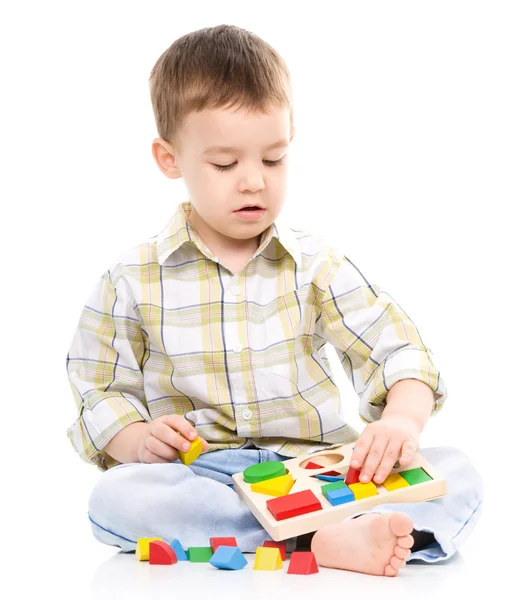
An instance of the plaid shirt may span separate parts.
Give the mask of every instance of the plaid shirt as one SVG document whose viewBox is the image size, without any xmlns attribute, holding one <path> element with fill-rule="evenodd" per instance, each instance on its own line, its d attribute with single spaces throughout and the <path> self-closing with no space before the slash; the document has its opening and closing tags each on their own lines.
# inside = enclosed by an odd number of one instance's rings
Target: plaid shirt
<svg viewBox="0 0 531 600">
<path fill-rule="evenodd" d="M 122 255 L 101 277 L 83 309 L 65 362 L 77 409 L 77 418 L 66 432 L 80 458 L 104 471 L 119 463 L 104 451 L 106 444 L 127 425 L 173 413 L 183 415 L 209 443 L 209 451 L 253 446 L 293 457 L 355 441 L 359 435 L 342 417 L 339 396 L 325 351 L 326 341 L 334 347 L 359 399 L 359 415 L 366 424 L 381 418 L 388 390 L 396 381 L 413 378 L 425 382 L 434 392 L 432 415 L 440 410 L 446 397 L 446 386 L 413 322 L 388 294 L 366 279 L 352 262 L 320 236 L 286 227 L 280 218 L 262 233 L 258 250 L 240 271 L 234 275 L 206 246 L 188 221 L 191 205 L 183 201 L 161 233 Z"/>
</svg>

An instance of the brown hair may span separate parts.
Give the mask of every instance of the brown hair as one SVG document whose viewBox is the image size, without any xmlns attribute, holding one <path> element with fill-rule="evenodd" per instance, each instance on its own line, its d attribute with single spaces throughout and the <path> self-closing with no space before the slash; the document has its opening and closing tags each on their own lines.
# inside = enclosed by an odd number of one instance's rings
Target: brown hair
<svg viewBox="0 0 531 600">
<path fill-rule="evenodd" d="M 159 57 L 150 74 L 150 92 L 157 129 L 161 138 L 179 149 L 179 135 L 187 114 L 205 109 L 228 108 L 236 107 L 268 113 L 271 106 L 286 107 L 290 109 L 290 123 L 293 130 L 293 111 L 290 73 L 284 60 L 274 48 L 253 33 L 232 25 L 219 25 L 189 33 L 179 38 Z"/>
</svg>

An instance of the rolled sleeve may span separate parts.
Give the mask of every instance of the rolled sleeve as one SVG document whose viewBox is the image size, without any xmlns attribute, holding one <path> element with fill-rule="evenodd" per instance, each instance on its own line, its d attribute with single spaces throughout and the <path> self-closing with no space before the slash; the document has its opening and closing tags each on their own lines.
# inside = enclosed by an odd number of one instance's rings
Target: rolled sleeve
<svg viewBox="0 0 531 600">
<path fill-rule="evenodd" d="M 66 360 L 68 377 L 78 411 L 78 418 L 67 430 L 67 434 L 75 450 L 84 461 L 98 466 L 100 470 L 104 471 L 119 463 L 105 452 L 104 448 L 117 433 L 132 423 L 151 420 L 146 403 L 141 366 L 145 350 L 140 320 L 126 287 L 122 289 L 111 280 L 109 271 L 100 278 L 81 314 Z"/>
<path fill-rule="evenodd" d="M 434 393 L 432 416 L 440 411 L 447 395 L 446 386 L 434 362 L 432 353 L 424 344 L 414 323 L 394 300 L 376 284 L 371 284 L 346 256 L 340 255 L 332 262 L 322 298 L 321 312 L 317 324 L 319 333 L 334 347 L 344 369 L 359 397 L 359 416 L 367 423 L 379 420 L 386 405 L 386 397 L 389 390 L 398 380 L 417 379 L 428 385 Z"/>
</svg>

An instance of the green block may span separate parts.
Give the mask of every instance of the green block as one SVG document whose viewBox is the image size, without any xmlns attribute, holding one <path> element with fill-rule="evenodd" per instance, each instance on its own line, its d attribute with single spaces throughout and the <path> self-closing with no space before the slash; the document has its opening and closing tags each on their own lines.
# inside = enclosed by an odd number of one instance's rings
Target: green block
<svg viewBox="0 0 531 600">
<path fill-rule="evenodd" d="M 432 479 L 424 470 L 423 468 L 416 468 L 400 472 L 399 475 L 403 477 L 410 485 L 413 485 L 424 482 L 431 481 Z"/>
<path fill-rule="evenodd" d="M 209 562 L 213 555 L 212 547 L 189 547 L 186 552 L 190 562 Z"/>
<path fill-rule="evenodd" d="M 250 484 L 281 476 L 286 474 L 285 463 L 278 461 L 268 461 L 250 466 L 243 471 L 243 478 L 245 482 Z"/>
<path fill-rule="evenodd" d="M 334 490 L 343 488 L 347 486 L 344 481 L 339 481 L 331 483 L 322 486 L 321 489 L 322 493 L 326 496 L 326 493 L 331 491 Z"/>
</svg>

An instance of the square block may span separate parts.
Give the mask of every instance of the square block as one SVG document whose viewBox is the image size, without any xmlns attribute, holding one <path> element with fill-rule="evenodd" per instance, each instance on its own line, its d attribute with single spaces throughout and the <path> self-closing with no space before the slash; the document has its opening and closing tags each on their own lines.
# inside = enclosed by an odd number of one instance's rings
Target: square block
<svg viewBox="0 0 531 600">
<path fill-rule="evenodd" d="M 337 481 L 332 483 L 326 484 L 321 487 L 321 491 L 325 497 L 327 493 L 333 490 L 335 490 L 347 487 L 344 481 Z"/>
<path fill-rule="evenodd" d="M 345 503 L 354 501 L 354 493 L 346 485 L 345 487 L 329 491 L 325 495 L 328 501 L 334 506 Z"/>
<path fill-rule="evenodd" d="M 378 494 L 376 486 L 373 482 L 363 483 L 353 483 L 348 486 L 354 494 L 355 500 L 361 500 L 361 499 L 373 496 L 377 496 Z"/>
<path fill-rule="evenodd" d="M 393 473 L 395 474 L 390 474 L 382 484 L 388 491 L 392 491 L 406 487 L 410 485 L 399 473 Z"/>
<path fill-rule="evenodd" d="M 423 468 L 417 468 L 413 469 L 410 469 L 399 473 L 410 485 L 414 485 L 423 482 L 432 481 L 432 479 L 426 472 Z"/>
</svg>

